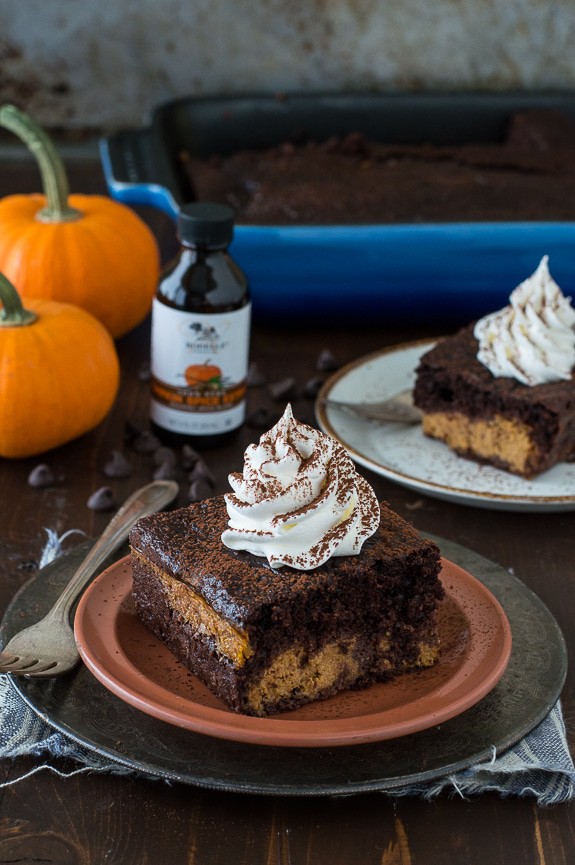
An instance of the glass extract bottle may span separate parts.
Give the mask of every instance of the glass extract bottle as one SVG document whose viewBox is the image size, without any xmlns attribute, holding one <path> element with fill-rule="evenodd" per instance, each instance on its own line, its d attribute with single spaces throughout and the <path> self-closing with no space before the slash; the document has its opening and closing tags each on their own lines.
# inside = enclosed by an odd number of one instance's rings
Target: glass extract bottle
<svg viewBox="0 0 575 865">
<path fill-rule="evenodd" d="M 246 276 L 230 255 L 227 248 L 233 236 L 234 210 L 222 204 L 202 202 L 182 206 L 176 227 L 181 249 L 162 277 L 152 307 L 151 364 L 151 423 L 160 438 L 167 443 L 177 446 L 186 442 L 196 446 L 211 446 L 221 444 L 230 439 L 244 421 L 249 348 L 251 304 Z"/>
</svg>

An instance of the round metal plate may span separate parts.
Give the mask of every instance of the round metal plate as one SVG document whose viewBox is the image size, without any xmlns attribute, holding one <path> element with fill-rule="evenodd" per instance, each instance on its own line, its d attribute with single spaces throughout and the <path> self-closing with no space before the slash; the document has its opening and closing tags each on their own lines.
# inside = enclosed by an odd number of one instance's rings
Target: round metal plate
<svg viewBox="0 0 575 865">
<path fill-rule="evenodd" d="M 254 745 L 212 737 L 174 726 L 142 713 L 108 691 L 83 665 L 64 678 L 44 681 L 13 678 L 11 683 L 34 712 L 70 738 L 101 756 L 148 775 L 212 789 L 272 795 L 331 796 L 392 789 L 437 778 L 491 758 L 493 746 L 500 753 L 514 744 L 542 720 L 559 697 L 566 676 L 567 656 L 564 640 L 556 621 L 540 599 L 520 581 L 496 564 L 452 542 L 435 537 L 443 555 L 481 580 L 500 602 L 511 624 L 513 647 L 507 670 L 495 688 L 480 702 L 457 717 L 426 730 L 392 740 L 335 748 L 286 748 Z M 38 619 L 50 607 L 86 550 L 85 544 L 43 570 L 21 589 L 6 612 L 0 631 L 3 643 L 16 631 Z"/>
</svg>

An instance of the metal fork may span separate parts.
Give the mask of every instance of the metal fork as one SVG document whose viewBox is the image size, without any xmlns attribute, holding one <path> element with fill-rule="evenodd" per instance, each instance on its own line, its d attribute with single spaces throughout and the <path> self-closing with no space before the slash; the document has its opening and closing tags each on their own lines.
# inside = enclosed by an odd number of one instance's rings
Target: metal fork
<svg viewBox="0 0 575 865">
<path fill-rule="evenodd" d="M 82 562 L 54 605 L 43 619 L 19 632 L 10 640 L 0 653 L 0 672 L 39 678 L 48 678 L 62 675 L 74 668 L 80 659 L 70 621 L 70 612 L 74 602 L 108 556 L 116 550 L 127 538 L 130 530 L 138 519 L 161 509 L 171 502 L 178 493 L 178 483 L 168 480 L 157 480 L 133 493 L 119 509 Z"/>
<path fill-rule="evenodd" d="M 378 402 L 353 403 L 326 398 L 321 400 L 321 404 L 327 408 L 333 408 L 347 413 L 355 417 L 382 422 L 395 422 L 413 424 L 421 422 L 422 414 L 420 410 L 414 406 L 412 393 L 411 389 L 407 389 L 386 400 Z"/>
</svg>

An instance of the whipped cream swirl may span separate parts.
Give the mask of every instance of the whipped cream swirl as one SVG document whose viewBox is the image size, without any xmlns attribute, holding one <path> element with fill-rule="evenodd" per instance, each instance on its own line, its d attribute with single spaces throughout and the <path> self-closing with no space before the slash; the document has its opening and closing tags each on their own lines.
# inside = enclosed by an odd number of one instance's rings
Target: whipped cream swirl
<svg viewBox="0 0 575 865">
<path fill-rule="evenodd" d="M 513 377 L 523 384 L 531 386 L 559 380 L 570 380 L 575 362 L 575 311 L 550 274 L 548 268 L 548 256 L 544 256 L 534 274 L 518 286 L 510 295 L 510 304 L 501 310 L 487 316 L 476 323 L 473 333 L 479 342 L 478 360 L 496 377 Z"/>
<path fill-rule="evenodd" d="M 380 508 L 375 493 L 366 481 L 356 473 L 352 460 L 342 446 L 331 437 L 295 420 L 289 404 L 283 416 L 270 431 L 261 436 L 259 443 L 250 445 L 245 452 L 243 473 L 233 473 L 228 477 L 233 492 L 225 495 L 230 527 L 222 533 L 222 541 L 229 548 L 267 557 L 271 567 L 289 566 L 301 570 L 313 570 L 332 556 L 345 556 L 359 553 L 364 541 L 376 531 L 380 521 Z"/>
</svg>

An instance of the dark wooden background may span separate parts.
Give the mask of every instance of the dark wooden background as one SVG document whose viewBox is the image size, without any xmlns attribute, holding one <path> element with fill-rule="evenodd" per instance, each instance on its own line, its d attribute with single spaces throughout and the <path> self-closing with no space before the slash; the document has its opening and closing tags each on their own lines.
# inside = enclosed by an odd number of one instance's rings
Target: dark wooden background
<svg viewBox="0 0 575 865">
<path fill-rule="evenodd" d="M 213 792 L 161 781 L 93 774 L 62 778 L 43 770 L 20 783 L 0 789 L 0 863 L 19 862 L 88 863 L 208 865 L 428 865 L 516 865 L 571 865 L 575 860 L 575 807 L 569 803 L 540 809 L 531 798 L 504 800 L 494 793 L 468 799 L 443 795 L 432 802 L 374 794 L 335 799 L 280 798 Z M 93 432 L 40 458 L 12 461 L 0 459 L 0 612 L 35 569 L 49 528 L 60 532 L 76 527 L 95 537 L 110 518 L 86 507 L 88 496 L 102 485 L 111 485 L 119 501 L 152 477 L 150 456 L 129 454 L 135 469 L 129 480 L 111 481 L 101 472 L 113 449 L 122 448 L 125 421 L 147 425 L 147 385 L 138 375 L 148 357 L 150 328 L 148 322 L 117 342 L 122 366 L 122 387 L 117 403 L 107 419 Z M 575 608 L 575 521 L 572 513 L 533 514 L 490 511 L 436 500 L 398 486 L 365 471 L 377 494 L 420 529 L 455 541 L 510 569 L 542 598 L 563 628 L 572 657 Z M 317 373 L 316 362 L 321 350 L 329 347 L 342 365 L 374 349 L 437 333 L 435 328 L 324 328 L 318 323 L 310 330 L 255 324 L 251 354 L 271 382 L 294 376 L 299 391 Z M 204 455 L 216 478 L 216 492 L 226 492 L 228 471 L 239 468 L 244 447 L 260 433 L 246 426 L 234 445 Z M 0 195 L 39 189 L 38 175 L 27 159 L 2 159 Z M 71 189 L 84 192 L 105 191 L 97 158 L 69 161 Z M 170 222 L 153 211 L 140 211 L 157 233 L 166 258 L 175 247 Z M 60 480 L 52 488 L 40 490 L 28 486 L 27 475 L 38 462 L 47 462 Z M 9 781 L 38 766 L 36 757 L 0 762 L 0 781 Z M 570 671 L 562 698 L 571 741 L 574 712 L 574 683 Z M 313 401 L 297 395 L 293 411 L 302 421 L 313 417 Z M 270 402 L 266 389 L 250 392 L 250 409 Z M 75 767 L 69 761 L 51 760 L 53 766 L 66 771 Z"/>
</svg>

